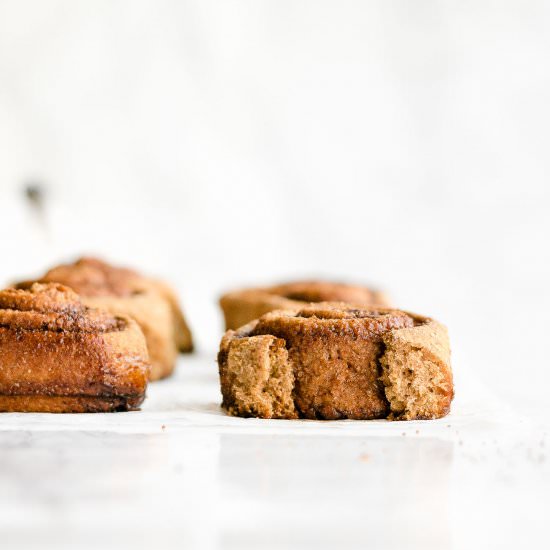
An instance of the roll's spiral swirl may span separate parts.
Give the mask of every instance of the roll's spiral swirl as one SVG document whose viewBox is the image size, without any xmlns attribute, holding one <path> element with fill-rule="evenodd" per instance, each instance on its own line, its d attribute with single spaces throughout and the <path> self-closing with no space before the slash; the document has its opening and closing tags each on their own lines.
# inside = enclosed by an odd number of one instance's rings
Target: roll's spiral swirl
<svg viewBox="0 0 550 550">
<path fill-rule="evenodd" d="M 27 289 L 7 289 L 0 292 L 0 411 L 45 412 L 86 412 L 136 409 L 144 399 L 148 373 L 150 367 L 144 337 L 135 322 L 129 318 L 90 308 L 84 305 L 76 293 L 60 284 L 44 284 L 34 283 Z"/>
</svg>

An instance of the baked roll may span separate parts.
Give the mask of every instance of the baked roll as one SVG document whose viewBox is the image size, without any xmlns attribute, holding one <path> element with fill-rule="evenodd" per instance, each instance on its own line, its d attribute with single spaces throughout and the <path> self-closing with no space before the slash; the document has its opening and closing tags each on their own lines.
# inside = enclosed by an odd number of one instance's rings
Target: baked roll
<svg viewBox="0 0 550 550">
<path fill-rule="evenodd" d="M 226 330 L 239 328 L 244 325 L 268 312 L 280 309 L 282 310 L 297 311 L 309 303 L 328 302 L 340 302 L 351 303 L 361 306 L 387 306 L 387 299 L 383 293 L 366 287 L 346 284 L 315 281 L 301 281 L 272 286 L 239 290 L 227 293 L 220 298 L 220 303 L 225 319 Z"/>
<path fill-rule="evenodd" d="M 61 285 L 35 283 L 27 290 L 7 289 L 0 292 L 0 412 L 41 412 L 60 413 L 105 412 L 136 410 L 144 399 L 150 365 L 143 333 L 133 319 L 86 307 L 72 290 Z"/>
<path fill-rule="evenodd" d="M 193 346 L 191 333 L 186 323 L 174 292 L 168 285 L 162 282 L 142 276 L 132 270 L 113 266 L 96 258 L 82 258 L 74 263 L 58 266 L 48 271 L 39 281 L 44 283 L 53 282 L 60 283 L 69 287 L 79 294 L 86 305 L 107 310 L 116 315 L 126 315 L 135 319 L 144 333 L 152 367 L 150 375 L 152 381 L 171 375 L 175 367 L 178 351 L 191 351 Z M 16 287 L 24 288 L 33 283 L 21 283 Z"/>
<path fill-rule="evenodd" d="M 453 390 L 449 343 L 446 328 L 433 319 L 389 308 L 358 308 L 345 304 L 321 303 L 306 306 L 297 312 L 279 311 L 268 313 L 236 331 L 229 330 L 222 339 L 218 359 L 223 406 L 229 414 L 242 417 L 328 419 L 370 419 L 385 418 L 399 420 L 433 419 L 442 417 L 449 413 Z"/>
</svg>

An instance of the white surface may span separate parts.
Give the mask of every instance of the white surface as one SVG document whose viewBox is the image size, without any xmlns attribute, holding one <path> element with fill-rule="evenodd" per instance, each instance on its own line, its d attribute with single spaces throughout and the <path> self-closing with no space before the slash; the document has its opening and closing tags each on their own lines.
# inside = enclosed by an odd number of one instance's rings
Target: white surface
<svg viewBox="0 0 550 550">
<path fill-rule="evenodd" d="M 370 548 L 467 549 L 515 548 L 545 540 L 548 507 L 550 503 L 549 428 L 515 414 L 476 386 L 475 379 L 459 377 L 453 411 L 447 418 L 436 421 L 403 422 L 313 421 L 272 421 L 227 417 L 219 407 L 220 398 L 214 357 L 183 357 L 176 378 L 153 384 L 142 412 L 86 415 L 0 415 L 0 530 L 3 548 L 179 548 L 234 549 L 282 548 L 341 549 Z"/>
</svg>

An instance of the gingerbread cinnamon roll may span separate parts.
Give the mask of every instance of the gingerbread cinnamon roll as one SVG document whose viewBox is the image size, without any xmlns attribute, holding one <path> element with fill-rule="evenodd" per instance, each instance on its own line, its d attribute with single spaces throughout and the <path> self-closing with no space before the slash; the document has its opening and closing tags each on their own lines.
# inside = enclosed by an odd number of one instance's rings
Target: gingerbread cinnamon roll
<svg viewBox="0 0 550 550">
<path fill-rule="evenodd" d="M 318 281 L 301 281 L 266 287 L 244 289 L 227 293 L 220 298 L 220 303 L 225 319 L 226 330 L 239 328 L 244 325 L 268 312 L 280 309 L 282 310 L 297 311 L 309 303 L 328 302 L 343 302 L 361 306 L 388 306 L 386 297 L 383 293 L 366 287 L 340 283 L 334 283 Z"/>
<path fill-rule="evenodd" d="M 85 306 L 71 289 L 58 284 L 35 284 L 27 290 L 9 289 L 0 291 L 0 412 L 44 412 L 59 413 L 106 412 L 136 410 L 144 399 L 150 365 L 143 335 L 137 324 L 129 317 L 117 316 Z"/>
<path fill-rule="evenodd" d="M 38 281 L 60 283 L 69 287 L 79 294 L 86 305 L 105 309 L 116 315 L 126 315 L 134 318 L 141 328 L 145 336 L 152 366 L 150 380 L 156 380 L 170 375 L 175 367 L 178 351 L 191 351 L 193 346 L 191 334 L 183 315 L 174 292 L 167 284 L 141 275 L 132 270 L 113 266 L 96 258 L 83 258 L 72 264 L 60 265 L 50 270 Z M 23 288 L 33 283 L 19 283 L 18 287 Z"/>
<path fill-rule="evenodd" d="M 299 312 L 285 311 L 270 312 L 236 331 L 229 330 L 222 339 L 218 358 L 223 406 L 232 416 L 271 418 L 341 419 L 387 419 L 410 420 L 439 418 L 448 414 L 453 394 L 453 384 L 448 337 L 445 327 L 433 319 L 389 308 L 358 308 L 345 304 L 322 303 L 305 306 Z"/>
</svg>

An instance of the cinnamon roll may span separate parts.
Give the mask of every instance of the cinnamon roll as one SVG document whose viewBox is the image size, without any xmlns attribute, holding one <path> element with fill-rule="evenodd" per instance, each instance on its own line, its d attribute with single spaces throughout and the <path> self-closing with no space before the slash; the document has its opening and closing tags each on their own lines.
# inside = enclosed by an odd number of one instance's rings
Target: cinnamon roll
<svg viewBox="0 0 550 550">
<path fill-rule="evenodd" d="M 226 330 L 238 328 L 268 312 L 279 309 L 297 311 L 308 303 L 329 302 L 341 302 L 350 303 L 360 306 L 388 306 L 386 297 L 383 293 L 363 286 L 357 286 L 348 284 L 317 281 L 300 281 L 267 287 L 245 289 L 227 293 L 220 298 L 220 303 L 225 319 Z"/>
<path fill-rule="evenodd" d="M 276 311 L 268 313 L 236 331 L 230 330 L 223 336 L 218 357 L 223 406 L 229 414 L 242 417 L 328 419 L 370 419 L 385 418 L 403 420 L 431 419 L 443 417 L 449 412 L 454 390 L 450 362 L 450 350 L 446 328 L 433 319 L 390 308 L 359 308 L 345 304 L 321 303 L 307 306 L 298 311 Z"/>
<path fill-rule="evenodd" d="M 74 263 L 55 267 L 47 272 L 39 281 L 60 283 L 69 287 L 79 294 L 86 305 L 105 309 L 116 315 L 126 315 L 134 318 L 141 328 L 145 336 L 152 366 L 150 379 L 155 380 L 168 376 L 173 372 L 176 362 L 178 351 L 191 351 L 193 346 L 192 337 L 173 290 L 163 282 L 145 277 L 132 270 L 113 266 L 96 258 L 82 258 Z M 21 283 L 16 287 L 24 288 L 33 283 Z"/>
<path fill-rule="evenodd" d="M 127 411 L 137 409 L 144 399 L 148 373 L 150 367 L 144 337 L 138 326 L 132 319 L 85 306 L 71 289 L 58 284 L 35 284 L 27 290 L 9 289 L 0 291 L 0 412 L 40 412 L 63 413 Z"/>
</svg>

